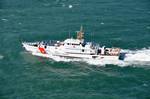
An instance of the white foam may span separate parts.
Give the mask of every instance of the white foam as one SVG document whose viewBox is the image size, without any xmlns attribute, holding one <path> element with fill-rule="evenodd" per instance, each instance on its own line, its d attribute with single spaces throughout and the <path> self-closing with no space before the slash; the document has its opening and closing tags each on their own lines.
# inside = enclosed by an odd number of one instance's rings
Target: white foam
<svg viewBox="0 0 150 99">
<path fill-rule="evenodd" d="M 144 48 L 140 50 L 131 51 L 133 50 L 126 50 L 128 54 L 126 54 L 125 62 L 126 61 L 139 61 L 150 62 L 150 48 L 146 49 L 147 48 Z"/>
<path fill-rule="evenodd" d="M 0 59 L 3 59 L 5 57 L 2 55 L 0 55 Z"/>
<path fill-rule="evenodd" d="M 3 21 L 8 21 L 8 19 L 3 19 L 5 18 L 1 19 Z"/>
<path fill-rule="evenodd" d="M 109 63 L 116 65 L 123 67 L 124 66 L 135 65 L 133 66 L 142 65 L 150 65 L 150 48 L 143 48 L 141 49 L 133 50 L 129 50 L 125 49 L 121 51 L 124 52 L 126 52 L 127 53 L 125 57 L 124 61 L 119 61 L 119 59 L 117 63 L 117 60 L 115 63 L 114 61 L 112 62 L 110 61 Z M 103 62 L 107 64 L 109 64 L 107 62 Z"/>
<path fill-rule="evenodd" d="M 126 53 L 127 51 L 126 57 L 124 61 L 127 63 L 125 64 L 132 65 L 130 64 L 137 65 L 150 65 L 150 48 L 142 48 L 144 49 L 136 50 L 126 50 Z"/>
<path fill-rule="evenodd" d="M 70 62 L 77 61 L 81 61 L 81 59 L 77 59 L 73 58 L 75 59 L 71 59 L 63 57 L 55 56 L 51 55 L 50 58 L 58 62 L 62 61 L 63 62 Z"/>
<path fill-rule="evenodd" d="M 67 7 L 71 8 L 74 6 L 70 5 Z"/>
<path fill-rule="evenodd" d="M 99 24 L 103 25 L 105 23 L 102 22 Z"/>
<path fill-rule="evenodd" d="M 125 49 L 121 51 L 124 52 L 126 52 L 127 53 L 124 61 L 119 60 L 115 61 L 98 60 L 94 59 L 83 59 L 85 60 L 81 59 L 69 59 L 62 57 L 56 56 L 58 57 L 51 56 L 50 58 L 54 59 L 56 61 L 62 61 L 66 62 L 77 61 L 82 61 L 92 65 L 103 66 L 107 65 L 105 64 L 110 64 L 117 65 L 121 67 L 132 65 L 150 65 L 150 48 L 142 48 L 144 49 L 136 50 L 129 50 Z"/>
<path fill-rule="evenodd" d="M 119 60 L 113 61 L 115 60 L 111 61 L 94 59 L 73 59 L 62 57 L 50 55 L 47 54 L 47 57 L 52 59 L 58 62 L 62 61 L 65 62 L 72 62 L 76 61 L 85 62 L 92 65 L 103 66 L 108 65 L 106 64 L 111 64 L 120 66 L 121 67 L 133 65 L 132 66 L 144 65 L 148 66 L 146 65 L 150 65 L 150 48 L 142 48 L 144 49 L 136 50 L 130 50 L 126 49 L 122 50 L 122 52 L 126 52 L 127 53 L 124 61 Z M 0 59 L 4 58 L 2 57 L 4 56 L 0 56 Z M 38 56 L 43 56 L 39 54 Z M 45 57 L 44 55 L 43 57 Z"/>
</svg>

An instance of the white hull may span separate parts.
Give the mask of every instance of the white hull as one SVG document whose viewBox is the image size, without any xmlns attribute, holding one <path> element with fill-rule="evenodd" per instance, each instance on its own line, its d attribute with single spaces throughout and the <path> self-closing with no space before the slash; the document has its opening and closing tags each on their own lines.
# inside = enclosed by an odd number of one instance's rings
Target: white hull
<svg viewBox="0 0 150 99">
<path fill-rule="evenodd" d="M 49 46 L 46 48 L 46 52 L 48 52 L 44 54 L 39 51 L 38 47 L 31 46 L 25 43 L 23 43 L 23 46 L 26 50 L 27 51 L 31 53 L 32 53 L 32 55 L 43 57 L 47 58 L 51 58 L 56 56 L 69 58 L 73 58 L 86 59 L 92 59 L 99 60 L 114 61 L 119 60 L 119 56 L 115 56 L 105 55 L 93 55 L 79 54 L 74 54 L 61 52 L 60 49 L 55 49 L 55 47 L 53 46 Z"/>
<path fill-rule="evenodd" d="M 47 42 L 41 41 L 43 42 L 26 43 L 22 43 L 24 48 L 28 51 L 32 53 L 32 55 L 34 55 L 44 57 L 51 58 L 57 56 L 61 57 L 74 58 L 87 59 L 91 59 L 104 60 L 109 61 L 123 60 L 125 55 L 122 53 L 120 53 L 120 48 L 107 48 L 104 46 L 100 47 L 99 45 L 95 45 L 91 42 L 85 42 L 84 39 L 84 34 L 82 26 L 80 30 L 80 31 L 77 32 L 77 39 L 70 38 L 66 39 L 65 40 L 60 42 L 61 41 L 53 42 L 54 41 Z"/>
</svg>

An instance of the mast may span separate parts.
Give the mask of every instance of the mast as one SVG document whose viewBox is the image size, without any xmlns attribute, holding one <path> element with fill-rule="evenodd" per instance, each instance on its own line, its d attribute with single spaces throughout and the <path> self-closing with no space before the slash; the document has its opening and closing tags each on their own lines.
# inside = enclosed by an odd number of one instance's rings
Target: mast
<svg viewBox="0 0 150 99">
<path fill-rule="evenodd" d="M 84 35 L 83 26 L 81 24 L 80 31 L 77 32 L 77 39 L 82 40 L 84 39 Z"/>
</svg>

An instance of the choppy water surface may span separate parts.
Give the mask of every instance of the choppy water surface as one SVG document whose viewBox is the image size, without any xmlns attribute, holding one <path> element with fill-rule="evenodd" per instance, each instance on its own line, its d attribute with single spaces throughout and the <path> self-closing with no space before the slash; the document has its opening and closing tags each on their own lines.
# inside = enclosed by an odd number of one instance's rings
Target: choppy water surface
<svg viewBox="0 0 150 99">
<path fill-rule="evenodd" d="M 11 99 L 149 99 L 150 85 L 150 38 L 150 0 L 125 0 L 121 1 L 117 0 L 0 0 L 0 99 Z M 102 45 L 120 47 L 129 53 L 126 62 L 98 62 L 94 60 L 86 60 L 86 62 L 82 62 L 75 60 L 71 60 L 56 58 L 57 61 L 33 56 L 23 50 L 21 43 L 23 41 L 36 41 L 52 39 L 57 40 L 62 40 L 68 37 L 70 33 L 75 38 L 75 31 L 79 29 L 82 24 L 85 29 L 85 36 L 87 41 L 93 41 Z"/>
</svg>

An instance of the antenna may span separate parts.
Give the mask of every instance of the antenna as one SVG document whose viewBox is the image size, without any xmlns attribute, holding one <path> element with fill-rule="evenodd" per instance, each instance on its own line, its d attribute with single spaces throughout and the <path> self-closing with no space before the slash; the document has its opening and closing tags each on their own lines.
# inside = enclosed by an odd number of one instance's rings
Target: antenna
<svg viewBox="0 0 150 99">
<path fill-rule="evenodd" d="M 83 32 L 83 26 L 81 24 L 80 31 L 81 32 Z"/>
<path fill-rule="evenodd" d="M 80 31 L 77 32 L 77 39 L 81 40 L 85 38 L 84 37 L 83 26 L 81 24 Z"/>
<path fill-rule="evenodd" d="M 70 30 L 68 36 L 69 34 L 69 39 L 71 37 L 70 34 Z"/>
<path fill-rule="evenodd" d="M 91 41 L 93 41 L 94 34 L 95 33 L 91 32 Z"/>
</svg>

